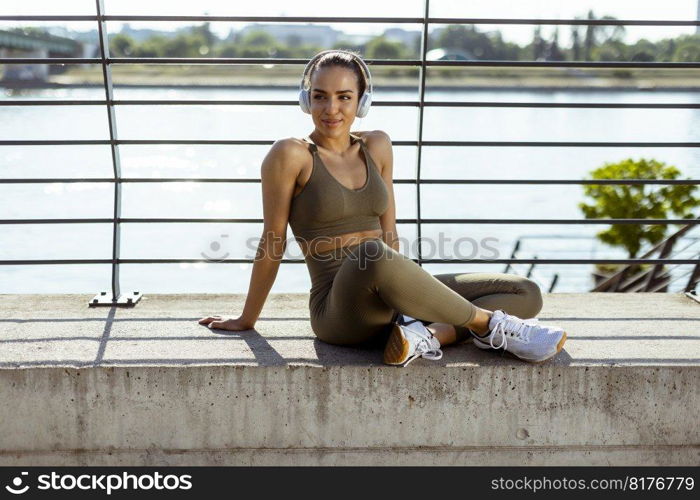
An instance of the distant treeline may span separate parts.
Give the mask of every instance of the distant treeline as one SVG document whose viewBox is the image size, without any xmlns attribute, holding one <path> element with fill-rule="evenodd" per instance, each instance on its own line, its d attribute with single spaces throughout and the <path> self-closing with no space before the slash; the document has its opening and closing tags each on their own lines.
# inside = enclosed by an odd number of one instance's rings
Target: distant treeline
<svg viewBox="0 0 700 500">
<path fill-rule="evenodd" d="M 683 35 L 654 42 L 642 38 L 631 45 L 624 43 L 625 27 L 617 25 L 588 25 L 556 26 L 553 34 L 546 38 L 541 35 L 541 26 L 535 26 L 531 42 L 524 46 L 504 40 L 500 31 L 486 31 L 475 25 L 448 25 L 429 36 L 428 50 L 440 48 L 450 52 L 448 58 L 487 60 L 544 61 L 585 61 L 700 62 L 700 35 Z M 205 23 L 178 31 L 172 35 L 155 34 L 140 42 L 123 32 L 109 36 L 110 54 L 115 57 L 180 57 L 309 58 L 324 48 L 304 42 L 299 35 L 291 35 L 281 41 L 262 29 L 241 33 L 233 33 L 223 40 L 211 31 L 209 22 Z M 371 38 L 366 43 L 356 44 L 341 38 L 332 48 L 354 49 L 369 59 L 420 59 L 421 37 L 416 33 L 409 42 L 397 42 L 382 35 Z M 29 27 L 12 29 L 37 36 L 42 29 Z M 585 17 L 591 20 L 616 20 L 610 16 L 597 17 L 590 10 Z M 569 34 L 566 48 L 560 44 L 560 30 Z"/>
<path fill-rule="evenodd" d="M 559 27 L 549 39 L 542 38 L 540 26 L 534 28 L 532 41 L 524 46 L 503 40 L 500 31 L 481 31 L 475 25 L 448 25 L 435 36 L 430 36 L 428 49 L 441 48 L 461 53 L 468 59 L 493 60 L 606 61 L 679 62 L 700 62 L 700 35 L 683 35 L 654 42 L 644 39 L 628 45 L 622 41 L 625 33 L 625 26 L 577 25 L 569 27 L 572 43 L 567 47 L 561 47 L 559 40 Z M 116 57 L 183 57 L 308 58 L 325 48 L 303 43 L 300 37 L 292 35 L 282 42 L 263 30 L 253 31 L 221 40 L 211 32 L 209 22 L 171 36 L 154 35 L 140 43 L 124 33 L 110 36 L 110 53 Z M 333 48 L 343 48 L 359 51 L 364 57 L 372 59 L 389 59 L 420 58 L 420 36 L 408 44 L 390 40 L 381 34 L 359 45 L 340 39 Z M 613 19 L 607 16 L 601 19 Z"/>
</svg>

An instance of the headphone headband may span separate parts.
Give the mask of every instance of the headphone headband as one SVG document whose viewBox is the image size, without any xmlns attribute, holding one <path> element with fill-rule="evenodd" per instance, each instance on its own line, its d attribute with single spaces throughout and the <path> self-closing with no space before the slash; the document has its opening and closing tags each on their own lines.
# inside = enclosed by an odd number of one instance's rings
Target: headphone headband
<svg viewBox="0 0 700 500">
<path fill-rule="evenodd" d="M 311 103 L 310 90 L 306 88 L 308 74 L 319 58 L 329 53 L 336 53 L 349 54 L 360 68 L 360 72 L 363 73 L 365 80 L 365 89 L 362 95 L 358 96 L 359 100 L 356 115 L 358 117 L 363 117 L 368 113 L 372 100 L 372 93 L 373 89 L 372 84 L 371 75 L 368 67 L 361 57 L 351 52 L 340 49 L 333 49 L 329 50 L 325 50 L 315 55 L 307 64 L 304 70 L 300 84 L 299 99 L 299 103 L 301 108 L 305 113 L 310 114 Z"/>
<path fill-rule="evenodd" d="M 365 92 L 371 94 L 373 90 L 371 78 L 368 66 L 366 64 L 362 59 L 362 58 L 351 52 L 341 49 L 331 49 L 329 50 L 325 50 L 320 52 L 311 59 L 307 64 L 304 70 L 300 87 L 300 90 L 305 90 L 305 87 L 308 73 L 316 61 L 324 55 L 330 53 L 342 53 L 350 55 L 360 68 L 365 79 L 366 87 Z"/>
</svg>

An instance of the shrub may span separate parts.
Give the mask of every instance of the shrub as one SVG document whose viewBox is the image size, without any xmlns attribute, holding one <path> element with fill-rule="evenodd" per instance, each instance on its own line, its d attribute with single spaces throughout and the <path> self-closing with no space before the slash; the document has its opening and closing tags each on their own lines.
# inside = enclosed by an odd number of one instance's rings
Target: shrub
<svg viewBox="0 0 700 500">
<path fill-rule="evenodd" d="M 583 185 L 585 196 L 592 199 L 591 203 L 580 202 L 579 207 L 587 219 L 614 218 L 664 219 L 674 214 L 679 218 L 694 218 L 692 210 L 700 204 L 700 200 L 694 196 L 695 185 L 608 184 L 610 185 Z M 635 160 L 629 158 L 616 163 L 607 163 L 591 172 L 591 179 L 661 179 L 668 180 L 677 179 L 681 172 L 675 167 L 653 159 L 643 159 Z M 597 233 L 597 237 L 603 242 L 613 246 L 620 246 L 626 249 L 630 258 L 635 258 L 644 242 L 648 242 L 653 245 L 663 240 L 668 229 L 665 225 L 614 224 L 608 228 Z"/>
</svg>

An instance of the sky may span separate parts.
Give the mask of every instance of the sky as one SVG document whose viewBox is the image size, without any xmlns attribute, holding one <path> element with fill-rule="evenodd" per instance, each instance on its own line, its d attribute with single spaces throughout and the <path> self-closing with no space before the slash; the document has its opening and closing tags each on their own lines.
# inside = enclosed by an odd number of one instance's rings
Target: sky
<svg viewBox="0 0 700 500">
<path fill-rule="evenodd" d="M 698 0 L 580 0 L 572 1 L 550 0 L 473 0 L 465 2 L 450 0 L 430 0 L 430 17 L 507 18 L 532 18 L 571 19 L 585 16 L 590 8 L 597 16 L 610 15 L 620 19 L 649 20 L 693 20 L 697 18 Z M 424 10 L 424 0 L 401 0 L 401 13 L 396 12 L 396 1 L 355 0 L 351 3 L 309 0 L 299 3 L 288 0 L 260 0 L 256 2 L 245 2 L 229 0 L 199 0 L 192 2 L 177 0 L 104 0 L 107 15 L 213 15 L 258 16 L 322 16 L 421 17 Z M 64 15 L 90 15 L 95 13 L 95 0 L 0 0 L 0 15 L 24 15 L 41 14 Z M 696 32 L 695 27 L 626 27 L 626 42 L 642 38 L 653 40 Z M 524 44 L 531 40 L 534 26 L 484 25 L 480 28 L 483 32 L 499 28 L 506 40 Z M 354 34 L 378 34 L 393 25 L 381 24 L 333 24 L 337 29 Z M 132 28 L 172 29 L 183 25 L 179 23 L 160 22 L 156 23 L 130 22 Z M 211 27 L 219 36 L 226 36 L 231 28 L 238 29 L 243 25 L 235 23 L 213 22 Z M 72 29 L 87 32 L 95 23 L 67 23 L 61 23 Z M 571 29 L 563 25 L 560 29 L 560 42 L 568 44 Z M 546 38 L 551 34 L 553 27 L 543 27 L 543 34 Z M 395 25 L 407 29 L 420 29 L 419 25 Z M 119 31 L 120 25 L 110 23 L 110 31 Z M 0 25 L 8 26 L 7 22 L 0 21 Z"/>
</svg>

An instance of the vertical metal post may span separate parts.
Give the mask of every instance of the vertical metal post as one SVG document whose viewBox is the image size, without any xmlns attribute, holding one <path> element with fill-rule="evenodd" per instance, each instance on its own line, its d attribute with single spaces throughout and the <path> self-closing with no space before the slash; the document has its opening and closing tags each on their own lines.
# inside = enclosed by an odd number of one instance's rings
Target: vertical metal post
<svg viewBox="0 0 700 500">
<path fill-rule="evenodd" d="M 130 294 L 121 294 L 119 279 L 120 237 L 121 199 L 121 171 L 119 149 L 117 143 L 117 132 L 116 119 L 113 101 L 113 91 L 111 69 L 109 58 L 109 45 L 107 27 L 104 18 L 105 11 L 104 6 L 104 0 L 96 0 L 97 17 L 100 53 L 106 100 L 113 170 L 114 184 L 113 238 L 112 251 L 111 295 L 104 291 L 97 295 L 89 302 L 89 306 L 109 305 L 121 305 L 132 306 L 136 304 L 142 296 L 140 292 L 134 292 Z"/>
<path fill-rule="evenodd" d="M 425 0 L 425 6 L 423 24 L 421 51 L 421 62 L 419 94 L 419 117 L 417 162 L 416 181 L 416 198 L 417 239 L 418 265 L 422 267 L 422 247 L 421 242 L 422 238 L 421 215 L 421 182 L 422 149 L 423 133 L 424 109 L 426 70 L 426 54 L 429 37 L 428 36 L 429 0 Z"/>
</svg>

